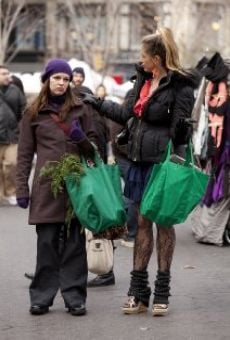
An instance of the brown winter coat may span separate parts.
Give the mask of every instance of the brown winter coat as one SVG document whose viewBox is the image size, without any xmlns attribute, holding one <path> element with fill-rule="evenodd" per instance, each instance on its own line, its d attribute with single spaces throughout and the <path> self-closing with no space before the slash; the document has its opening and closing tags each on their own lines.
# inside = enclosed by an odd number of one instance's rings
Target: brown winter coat
<svg viewBox="0 0 230 340">
<path fill-rule="evenodd" d="M 35 120 L 31 120 L 30 115 L 26 112 L 22 119 L 20 127 L 20 134 L 19 138 L 16 182 L 17 198 L 29 197 L 29 189 L 28 182 L 34 156 L 35 152 L 37 155 L 37 159 L 30 200 L 29 224 L 49 223 L 64 222 L 66 214 L 67 192 L 64 192 L 55 199 L 51 191 L 50 184 L 50 179 L 43 177 L 39 177 L 40 169 L 44 166 L 47 161 L 59 161 L 62 156 L 66 153 L 83 154 L 87 152 L 92 152 L 93 148 L 87 139 L 78 143 L 71 140 L 50 116 L 51 108 L 48 107 L 43 109 Z M 79 118 L 81 125 L 89 140 L 97 144 L 98 140 L 92 119 L 93 112 L 90 107 L 80 103 L 69 115 L 65 123 L 69 126 L 74 119 Z"/>
</svg>

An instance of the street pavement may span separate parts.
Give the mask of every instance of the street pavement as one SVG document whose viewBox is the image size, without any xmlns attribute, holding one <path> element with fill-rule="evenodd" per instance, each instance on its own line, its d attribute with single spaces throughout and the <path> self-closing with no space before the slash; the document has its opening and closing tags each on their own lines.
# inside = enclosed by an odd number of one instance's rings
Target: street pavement
<svg viewBox="0 0 230 340">
<path fill-rule="evenodd" d="M 125 316 L 121 312 L 121 306 L 125 300 L 126 293 L 129 285 L 129 274 L 132 263 L 132 249 L 122 247 L 117 240 L 117 248 L 115 252 L 115 265 L 116 285 L 102 288 L 92 288 L 88 290 L 87 308 L 88 312 L 86 316 L 80 317 L 72 316 L 65 311 L 63 301 L 60 294 L 56 297 L 54 305 L 48 314 L 41 316 L 33 316 L 29 314 L 29 305 L 28 286 L 30 281 L 24 278 L 24 273 L 33 271 L 35 266 L 36 246 L 36 236 L 34 227 L 27 225 L 27 212 L 17 207 L 0 207 L 0 292 L 1 296 L 0 315 L 0 340 L 110 340 L 230 340 L 230 248 L 199 244 L 193 238 L 189 221 L 185 225 L 176 226 L 177 232 L 177 245 L 172 270 L 172 296 L 170 302 L 170 313 L 164 317 L 152 317 L 150 310 L 147 314 Z M 150 271 L 150 280 L 152 287 L 156 271 L 156 259 L 154 255 L 149 267 Z M 94 277 L 90 273 L 90 278 Z"/>
</svg>

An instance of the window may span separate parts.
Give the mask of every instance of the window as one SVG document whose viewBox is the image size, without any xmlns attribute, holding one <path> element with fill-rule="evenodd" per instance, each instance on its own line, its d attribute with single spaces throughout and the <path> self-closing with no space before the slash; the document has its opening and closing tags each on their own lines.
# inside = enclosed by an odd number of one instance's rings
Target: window
<svg viewBox="0 0 230 340">
<path fill-rule="evenodd" d="M 75 8 L 75 18 L 71 18 L 69 19 L 76 19 L 75 25 L 73 21 L 72 28 L 72 34 L 73 36 L 75 31 L 76 40 L 76 44 L 79 39 L 85 39 L 88 44 L 92 43 L 98 46 L 104 46 L 106 43 L 106 21 L 105 4 L 83 4 L 79 3 Z"/>
<path fill-rule="evenodd" d="M 141 37 L 147 34 L 153 33 L 156 27 L 156 23 L 153 18 L 156 16 L 156 12 L 154 8 L 154 3 L 140 3 L 138 4 L 123 4 L 121 7 L 120 13 L 119 34 L 120 38 L 119 43 L 119 49 L 124 51 L 127 50 L 131 51 L 135 51 L 139 49 Z"/>
<path fill-rule="evenodd" d="M 43 51 L 45 47 L 45 25 L 44 10 L 43 6 L 34 5 L 34 6 L 31 5 L 26 7 L 24 11 L 20 14 L 16 25 L 15 36 L 15 44 L 19 51 Z"/>
</svg>

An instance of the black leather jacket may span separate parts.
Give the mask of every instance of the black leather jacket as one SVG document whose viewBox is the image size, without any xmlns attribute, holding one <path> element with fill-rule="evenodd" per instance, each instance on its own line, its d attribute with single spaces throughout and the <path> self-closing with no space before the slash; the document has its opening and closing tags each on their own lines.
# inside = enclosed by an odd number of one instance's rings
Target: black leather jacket
<svg viewBox="0 0 230 340">
<path fill-rule="evenodd" d="M 122 106 L 111 101 L 103 101 L 100 111 L 107 117 L 123 125 L 128 122 L 129 129 L 128 150 L 128 158 L 134 161 L 141 162 L 152 162 L 157 163 L 161 161 L 163 154 L 170 139 L 172 139 L 175 145 L 187 143 L 187 136 L 183 125 L 185 118 L 190 118 L 194 103 L 194 88 L 196 84 L 195 78 L 172 71 L 169 71 L 166 77 L 162 78 L 159 85 L 145 105 L 143 112 L 142 117 L 138 118 L 133 111 L 134 106 L 139 97 L 141 89 L 146 79 L 153 76 L 143 71 L 141 67 L 138 67 L 136 79 L 133 90 Z"/>
</svg>

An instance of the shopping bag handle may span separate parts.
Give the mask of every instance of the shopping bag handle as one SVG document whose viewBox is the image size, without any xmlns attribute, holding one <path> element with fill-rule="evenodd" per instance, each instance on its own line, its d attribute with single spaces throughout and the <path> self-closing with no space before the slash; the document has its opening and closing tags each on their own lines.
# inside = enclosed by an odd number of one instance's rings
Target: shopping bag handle
<svg viewBox="0 0 230 340">
<path fill-rule="evenodd" d="M 86 167 L 96 167 L 102 164 L 103 162 L 103 161 L 98 152 L 95 149 L 94 158 L 92 159 L 88 159 L 83 156 L 81 157 L 81 161 L 85 168 Z"/>
<path fill-rule="evenodd" d="M 193 167 L 194 165 L 194 161 L 193 150 L 193 146 L 191 141 L 190 139 L 186 149 L 186 156 L 184 164 L 184 166 L 188 166 L 187 167 L 192 165 Z"/>
<path fill-rule="evenodd" d="M 190 140 L 187 146 L 186 150 L 186 154 L 185 161 L 183 165 L 188 167 L 189 166 L 194 165 L 193 148 L 191 140 Z M 170 140 L 167 147 L 166 152 L 166 156 L 164 162 L 169 161 L 172 151 L 172 141 Z"/>
</svg>

